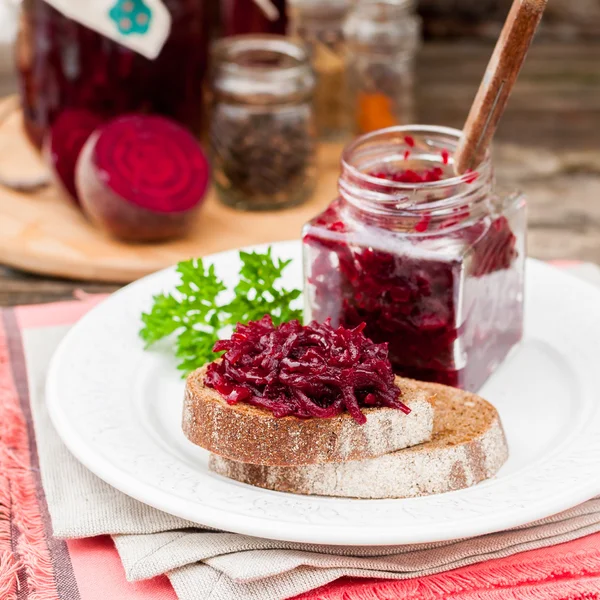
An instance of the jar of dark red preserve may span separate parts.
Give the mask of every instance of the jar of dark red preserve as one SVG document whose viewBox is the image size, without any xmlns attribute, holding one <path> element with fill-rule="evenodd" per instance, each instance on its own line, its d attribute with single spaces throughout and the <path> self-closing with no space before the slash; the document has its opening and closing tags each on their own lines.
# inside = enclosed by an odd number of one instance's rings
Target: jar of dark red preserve
<svg viewBox="0 0 600 600">
<path fill-rule="evenodd" d="M 279 34 L 285 34 L 287 26 L 286 0 L 220 0 L 222 30 L 223 36 L 233 36 L 243 34 L 258 34 L 262 33 Z"/>
<path fill-rule="evenodd" d="M 443 127 L 410 126 L 385 129 L 360 137 L 343 151 L 338 196 L 328 208 L 305 226 L 303 240 L 307 318 L 323 321 L 330 316 L 333 324 L 353 327 L 366 322 L 365 334 L 376 342 L 388 342 L 390 358 L 396 374 L 477 390 L 522 338 L 526 211 L 525 199 L 520 193 L 506 194 L 497 192 L 489 155 L 474 171 L 455 177 L 451 158 L 462 133 Z"/>
<path fill-rule="evenodd" d="M 151 59 L 132 48 L 139 40 L 152 16 L 145 4 L 135 0 L 116 0 L 110 13 L 122 37 L 123 43 L 111 39 L 92 27 L 94 3 L 82 5 L 89 13 L 80 21 L 53 7 L 57 0 L 24 0 L 20 31 L 16 52 L 26 130 L 37 145 L 41 145 L 52 124 L 66 110 L 86 110 L 104 119 L 131 112 L 155 113 L 172 118 L 197 133 L 200 127 L 202 111 L 202 87 L 207 61 L 211 0 L 161 0 L 171 18 L 166 40 L 155 58 Z M 74 0 L 73 11 L 82 13 L 81 0 Z M 81 23 L 90 18 L 89 27 Z M 106 24 L 101 14 L 97 20 Z"/>
</svg>

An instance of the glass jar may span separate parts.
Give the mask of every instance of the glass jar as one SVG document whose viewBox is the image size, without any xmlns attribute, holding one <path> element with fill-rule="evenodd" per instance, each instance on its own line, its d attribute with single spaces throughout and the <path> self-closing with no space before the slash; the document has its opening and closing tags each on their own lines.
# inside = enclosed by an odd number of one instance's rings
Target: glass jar
<svg viewBox="0 0 600 600">
<path fill-rule="evenodd" d="M 202 85 L 206 67 L 209 40 L 208 23 L 209 0 L 162 0 L 172 16 L 171 32 L 158 57 L 151 60 L 68 18 L 42 0 L 24 0 L 20 32 L 16 49 L 25 127 L 32 140 L 40 146 L 51 125 L 65 109 L 85 109 L 103 118 L 110 118 L 126 112 L 152 112 L 173 118 L 197 134 L 200 129 L 202 110 Z"/>
<path fill-rule="evenodd" d="M 289 0 L 290 34 L 302 40 L 307 46 L 311 54 L 311 61 L 317 77 L 317 85 L 315 95 L 315 105 L 317 128 L 320 138 L 329 141 L 339 140 L 347 136 L 350 126 L 347 110 L 345 75 L 345 53 L 343 25 L 350 6 L 350 0 Z"/>
<path fill-rule="evenodd" d="M 281 36 L 270 35 L 230 37 L 216 43 L 212 57 L 210 141 L 215 185 L 224 204 L 244 210 L 268 210 L 287 207 L 299 204 L 308 198 L 314 187 L 316 174 L 315 156 L 316 140 L 312 102 L 315 80 L 306 50 L 303 46 Z"/>
<path fill-rule="evenodd" d="M 365 321 L 365 334 L 377 343 L 388 342 L 391 363 L 397 374 L 451 385 L 476 391 L 522 337 L 523 315 L 523 278 L 525 251 L 526 203 L 521 194 L 501 195 L 496 192 L 489 155 L 476 170 L 459 177 L 453 175 L 451 158 L 461 134 L 458 130 L 439 127 L 415 126 L 390 128 L 363 136 L 344 150 L 338 197 L 327 209 L 306 225 L 303 234 L 306 318 L 354 327 Z"/>
<path fill-rule="evenodd" d="M 221 0 L 221 17 L 223 36 L 230 36 L 253 33 L 258 34 L 262 33 L 285 34 L 287 25 L 286 0 Z"/>
<path fill-rule="evenodd" d="M 413 95 L 414 61 L 420 38 L 421 21 L 414 11 L 413 0 L 363 0 L 355 3 L 346 20 L 344 29 L 347 46 L 347 68 L 349 109 L 356 133 L 367 133 L 381 128 L 412 123 L 414 106 Z"/>
</svg>

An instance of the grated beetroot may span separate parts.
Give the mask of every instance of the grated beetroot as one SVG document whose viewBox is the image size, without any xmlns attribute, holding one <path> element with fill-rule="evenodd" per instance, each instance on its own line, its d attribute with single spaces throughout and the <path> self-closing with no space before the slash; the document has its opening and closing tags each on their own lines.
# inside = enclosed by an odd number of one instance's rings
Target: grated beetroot
<svg viewBox="0 0 600 600">
<path fill-rule="evenodd" d="M 388 356 L 387 344 L 375 344 L 363 334 L 364 322 L 353 329 L 332 328 L 329 320 L 321 324 L 313 322 L 303 327 L 297 320 L 274 326 L 270 316 L 266 315 L 262 320 L 238 326 L 230 339 L 217 342 L 214 352 L 225 352 L 221 360 L 209 365 L 204 384 L 220 393 L 231 406 L 241 402 L 269 410 L 278 418 L 289 416 L 304 418 L 331 418 L 347 410 L 357 423 L 364 424 L 366 419 L 361 407 L 386 407 L 398 409 L 408 414 L 411 410 L 399 400 L 401 393 L 394 383 L 394 375 Z"/>
<path fill-rule="evenodd" d="M 393 171 L 376 171 L 369 173 L 370 176 L 395 182 L 404 183 L 421 183 L 441 181 L 444 177 L 444 172 L 442 168 L 438 167 L 434 167 L 417 171 L 409 169 L 404 169 Z M 404 159 L 409 157 L 405 154 Z"/>
<path fill-rule="evenodd" d="M 338 199 L 308 225 L 303 238 L 308 266 L 305 292 L 310 300 L 311 316 L 319 322 L 331 317 L 333 324 L 350 328 L 365 323 L 364 333 L 376 343 L 388 342 L 390 360 L 396 374 L 477 390 L 522 334 L 520 317 L 519 274 L 514 267 L 519 256 L 517 239 L 505 215 L 490 216 L 470 221 L 471 211 L 468 205 L 458 207 L 438 225 L 440 231 L 449 230 L 443 241 L 449 247 L 460 245 L 468 249 L 468 259 L 463 264 L 453 256 L 417 250 L 437 235 L 431 213 L 425 212 L 412 228 L 420 237 L 402 245 L 382 228 L 362 242 L 360 228 L 352 219 L 347 219 L 342 200 Z M 425 170 L 371 171 L 371 176 L 389 180 L 416 183 L 439 180 L 445 175 L 440 166 Z M 376 234 L 389 250 L 375 249 L 369 242 Z"/>
</svg>

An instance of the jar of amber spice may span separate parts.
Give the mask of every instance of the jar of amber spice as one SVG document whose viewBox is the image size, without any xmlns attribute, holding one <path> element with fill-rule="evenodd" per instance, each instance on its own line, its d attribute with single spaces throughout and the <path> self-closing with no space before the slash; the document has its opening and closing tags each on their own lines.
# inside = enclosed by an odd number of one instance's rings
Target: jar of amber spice
<svg viewBox="0 0 600 600">
<path fill-rule="evenodd" d="M 317 84 L 315 94 L 315 108 L 318 133 L 321 139 L 327 141 L 337 141 L 346 137 L 351 128 L 346 108 L 347 97 L 345 79 L 345 48 L 343 30 L 344 21 L 351 6 L 351 0 L 289 0 L 290 34 L 304 42 L 309 50 L 313 67 L 317 78 Z"/>
<path fill-rule="evenodd" d="M 413 94 L 414 60 L 420 41 L 421 20 L 415 13 L 413 0 L 363 0 L 355 3 L 344 24 L 344 31 L 347 48 L 346 61 L 349 110 L 356 134 L 367 133 L 381 128 L 413 123 Z"/>
</svg>

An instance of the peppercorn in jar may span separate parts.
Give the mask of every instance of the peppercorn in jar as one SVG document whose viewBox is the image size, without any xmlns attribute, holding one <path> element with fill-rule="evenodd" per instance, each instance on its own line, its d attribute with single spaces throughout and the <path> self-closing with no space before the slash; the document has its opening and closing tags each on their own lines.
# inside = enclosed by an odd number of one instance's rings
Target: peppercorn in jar
<svg viewBox="0 0 600 600">
<path fill-rule="evenodd" d="M 315 157 L 316 137 L 312 99 L 315 81 L 306 49 L 301 45 L 278 35 L 246 35 L 230 37 L 216 43 L 212 55 L 210 140 L 215 184 L 221 200 L 224 204 L 243 210 L 268 210 L 298 205 L 309 197 L 314 187 L 316 172 Z"/>
</svg>

